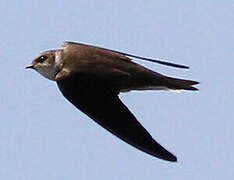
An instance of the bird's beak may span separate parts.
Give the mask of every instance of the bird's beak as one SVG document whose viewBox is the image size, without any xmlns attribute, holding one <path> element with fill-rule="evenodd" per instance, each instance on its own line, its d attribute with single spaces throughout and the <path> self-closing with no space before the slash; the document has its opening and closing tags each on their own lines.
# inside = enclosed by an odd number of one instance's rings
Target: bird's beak
<svg viewBox="0 0 234 180">
<path fill-rule="evenodd" d="M 31 64 L 26 67 L 24 68 L 29 69 L 34 69 L 34 66 L 35 65 Z"/>
</svg>

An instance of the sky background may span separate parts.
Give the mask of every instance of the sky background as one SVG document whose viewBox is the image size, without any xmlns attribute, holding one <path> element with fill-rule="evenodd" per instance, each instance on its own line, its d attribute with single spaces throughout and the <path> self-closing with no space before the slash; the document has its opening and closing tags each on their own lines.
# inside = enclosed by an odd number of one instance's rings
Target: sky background
<svg viewBox="0 0 234 180">
<path fill-rule="evenodd" d="M 234 85 L 233 75 L 234 59 L 234 1 L 200 0 L 193 1 L 181 0 L 147 0 L 131 0 L 127 1 L 113 0 L 75 0 L 67 1 L 63 0 L 49 1 L 10 0 L 0 2 L 0 62 L 1 68 L 0 75 L 1 79 L 0 92 L 0 179 L 9 180 L 69 180 L 86 179 L 119 180 L 166 179 L 171 180 L 178 179 L 182 180 L 195 179 L 234 179 L 234 174 L 234 97 L 233 93 Z M 199 92 L 186 92 L 176 93 L 160 91 L 132 92 L 120 95 L 123 101 L 158 142 L 176 155 L 178 159 L 178 163 L 167 162 L 148 155 L 126 144 L 99 126 L 69 103 L 60 93 L 55 83 L 44 78 L 36 72 L 24 69 L 34 57 L 44 50 L 59 48 L 64 41 L 73 41 L 82 42 L 148 57 L 163 59 L 173 62 L 189 65 L 189 70 L 178 69 L 145 62 L 137 61 L 153 70 L 168 75 L 200 81 Z"/>
</svg>

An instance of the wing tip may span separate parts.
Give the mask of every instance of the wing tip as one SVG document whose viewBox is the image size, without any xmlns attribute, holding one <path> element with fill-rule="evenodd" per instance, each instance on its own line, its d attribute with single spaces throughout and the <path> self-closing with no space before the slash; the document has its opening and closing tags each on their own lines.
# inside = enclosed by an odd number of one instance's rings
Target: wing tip
<svg viewBox="0 0 234 180">
<path fill-rule="evenodd" d="M 177 157 L 175 156 L 171 153 L 167 151 L 168 152 L 164 152 L 167 153 L 162 155 L 156 154 L 150 154 L 157 158 L 161 158 L 160 159 L 172 162 L 177 162 Z"/>
<path fill-rule="evenodd" d="M 177 160 L 177 157 L 173 155 L 167 157 L 163 160 L 166 160 L 171 162 L 175 162 L 176 164 Z"/>
</svg>

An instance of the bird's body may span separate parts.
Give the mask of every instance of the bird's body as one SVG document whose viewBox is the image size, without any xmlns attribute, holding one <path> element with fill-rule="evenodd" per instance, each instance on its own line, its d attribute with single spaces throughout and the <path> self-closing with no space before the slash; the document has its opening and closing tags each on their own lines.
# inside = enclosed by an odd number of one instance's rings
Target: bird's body
<svg viewBox="0 0 234 180">
<path fill-rule="evenodd" d="M 140 65 L 133 62 L 125 55 L 132 56 L 128 54 L 83 44 L 70 42 L 66 42 L 63 49 L 53 50 L 47 51 L 43 53 L 33 61 L 32 65 L 29 67 L 34 69 L 50 80 L 53 80 L 57 82 L 59 88 L 64 96 L 79 109 L 103 127 L 118 137 L 126 142 L 147 153 L 165 160 L 176 161 L 176 157 L 169 152 L 156 142 L 128 109 L 120 100 L 118 96 L 119 93 L 134 90 L 172 89 L 173 90 L 198 90 L 191 85 L 199 84 L 196 81 L 186 80 L 168 77 L 150 70 Z"/>
</svg>

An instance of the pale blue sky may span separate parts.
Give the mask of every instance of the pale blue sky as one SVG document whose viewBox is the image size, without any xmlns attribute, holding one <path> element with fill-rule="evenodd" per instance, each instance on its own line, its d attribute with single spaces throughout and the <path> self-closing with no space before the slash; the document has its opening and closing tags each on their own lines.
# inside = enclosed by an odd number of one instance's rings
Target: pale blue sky
<svg viewBox="0 0 234 180">
<path fill-rule="evenodd" d="M 134 0 L 124 1 L 91 0 L 69 1 L 62 0 L 52 1 L 42 0 L 33 2 L 28 0 L 11 0 L 0 2 L 0 58 L 1 66 L 0 107 L 1 111 L 0 130 L 0 179 L 9 180 L 70 180 L 85 179 L 119 180 L 166 179 L 171 180 L 178 179 L 182 180 L 195 179 L 234 179 L 234 154 L 234 97 L 233 93 L 234 85 L 233 75 L 234 59 L 234 1 L 197 0 L 191 1 L 180 0 L 171 1 L 167 0 L 153 1 Z M 169 75 L 201 81 L 200 92 L 187 92 L 175 93 L 159 91 L 133 92 L 121 95 L 122 99 L 151 134 L 159 142 L 178 157 L 178 163 L 172 163 L 160 160 L 141 152 L 121 141 L 96 124 L 67 101 L 60 93 L 55 83 L 44 78 L 35 72 L 24 69 L 39 52 L 49 49 L 59 48 L 62 42 L 67 40 L 87 43 L 143 56 L 165 59 L 177 63 L 190 65 L 190 70 L 181 70 L 149 63 L 138 62 L 156 71 Z"/>
</svg>

